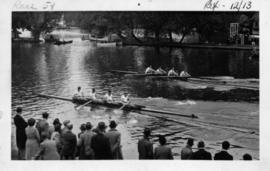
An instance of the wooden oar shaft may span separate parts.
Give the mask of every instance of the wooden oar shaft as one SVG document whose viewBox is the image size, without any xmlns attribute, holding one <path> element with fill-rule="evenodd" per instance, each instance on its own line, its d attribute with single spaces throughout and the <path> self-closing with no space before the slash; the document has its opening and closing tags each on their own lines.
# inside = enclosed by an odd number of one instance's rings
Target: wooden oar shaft
<svg viewBox="0 0 270 171">
<path fill-rule="evenodd" d="M 177 116 L 186 117 L 193 118 L 197 118 L 199 117 L 193 114 L 189 115 L 187 115 L 178 113 L 167 111 L 152 109 L 148 108 L 145 108 L 141 109 L 141 111 L 148 112 L 157 113 L 170 115 Z"/>
<path fill-rule="evenodd" d="M 125 74 L 138 74 L 138 72 L 132 71 L 116 70 L 111 70 L 111 72 Z"/>
<path fill-rule="evenodd" d="M 56 96 L 43 94 L 36 94 L 40 97 L 51 98 L 62 100 L 71 102 L 73 100 L 71 98 L 65 97 Z"/>
</svg>

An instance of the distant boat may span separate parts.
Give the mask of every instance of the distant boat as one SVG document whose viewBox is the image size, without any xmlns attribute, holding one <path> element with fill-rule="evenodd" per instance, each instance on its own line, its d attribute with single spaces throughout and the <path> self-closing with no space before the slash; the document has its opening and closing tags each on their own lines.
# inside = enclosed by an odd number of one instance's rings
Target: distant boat
<svg viewBox="0 0 270 171">
<path fill-rule="evenodd" d="M 57 42 L 56 40 L 54 44 L 56 45 L 60 45 L 69 44 L 73 42 L 73 40 L 67 41 L 62 41 L 58 40 Z"/>
</svg>

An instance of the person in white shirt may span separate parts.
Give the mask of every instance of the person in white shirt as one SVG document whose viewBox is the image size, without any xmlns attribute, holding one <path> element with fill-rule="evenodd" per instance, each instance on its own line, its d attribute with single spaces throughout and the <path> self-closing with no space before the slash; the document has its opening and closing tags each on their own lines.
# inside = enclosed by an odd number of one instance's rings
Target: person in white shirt
<svg viewBox="0 0 270 171">
<path fill-rule="evenodd" d="M 74 95 L 74 96 L 79 97 L 83 97 L 84 95 L 83 90 L 82 92 L 80 85 L 77 89 L 77 90 Z"/>
<path fill-rule="evenodd" d="M 168 76 L 178 76 L 178 75 L 174 69 L 174 66 L 170 71 L 169 69 Z"/>
<path fill-rule="evenodd" d="M 90 97 L 92 100 L 96 100 L 96 93 L 95 88 L 92 88 L 92 92 L 90 93 Z"/>
<path fill-rule="evenodd" d="M 164 75 L 166 75 L 168 73 L 160 67 L 155 71 L 155 74 Z"/>
<path fill-rule="evenodd" d="M 104 99 L 105 101 L 109 103 L 112 102 L 113 102 L 113 98 L 112 95 L 111 90 L 107 90 L 109 91 L 105 94 Z"/>
<path fill-rule="evenodd" d="M 180 77 L 190 77 L 191 75 L 187 72 L 184 70 L 180 73 Z"/>
<path fill-rule="evenodd" d="M 128 93 L 124 93 L 121 97 L 121 102 L 124 104 L 129 104 L 130 102 Z"/>
<path fill-rule="evenodd" d="M 152 68 L 151 64 L 149 67 L 147 67 L 146 71 L 145 69 L 145 74 L 154 74 L 155 72 L 156 71 Z"/>
</svg>

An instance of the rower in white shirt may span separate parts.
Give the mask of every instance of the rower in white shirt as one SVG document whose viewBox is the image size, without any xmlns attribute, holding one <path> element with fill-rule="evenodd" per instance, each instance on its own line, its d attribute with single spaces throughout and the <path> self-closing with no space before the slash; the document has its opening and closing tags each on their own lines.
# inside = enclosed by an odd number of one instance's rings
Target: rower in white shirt
<svg viewBox="0 0 270 171">
<path fill-rule="evenodd" d="M 130 103 L 129 97 L 128 93 L 124 93 L 121 97 L 121 102 L 125 105 Z"/>
<path fill-rule="evenodd" d="M 168 76 L 178 76 L 177 72 L 174 70 L 174 66 L 170 71 L 169 69 Z"/>
<path fill-rule="evenodd" d="M 96 93 L 95 88 L 92 88 L 92 92 L 90 93 L 90 97 L 92 100 L 96 100 Z"/>
<path fill-rule="evenodd" d="M 104 99 L 105 101 L 109 103 L 112 102 L 113 102 L 113 98 L 112 95 L 111 90 L 107 90 L 109 91 L 105 94 Z"/>
<path fill-rule="evenodd" d="M 151 64 L 150 66 L 146 68 L 145 73 L 146 74 L 154 74 L 155 72 L 156 71 L 152 68 Z"/>
<path fill-rule="evenodd" d="M 191 77 L 191 76 L 187 71 L 183 70 L 180 74 L 180 77 Z"/>
<path fill-rule="evenodd" d="M 76 89 L 78 90 L 74 93 L 74 97 L 80 97 L 78 98 L 84 97 L 83 91 L 82 91 L 80 86 Z"/>
<path fill-rule="evenodd" d="M 160 67 L 155 71 L 155 74 L 162 75 L 166 75 L 168 73 Z"/>
</svg>

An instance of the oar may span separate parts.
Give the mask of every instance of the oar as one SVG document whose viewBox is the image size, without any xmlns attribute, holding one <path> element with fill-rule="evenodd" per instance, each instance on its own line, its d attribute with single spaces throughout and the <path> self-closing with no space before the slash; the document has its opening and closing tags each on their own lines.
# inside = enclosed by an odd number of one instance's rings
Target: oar
<svg viewBox="0 0 270 171">
<path fill-rule="evenodd" d="M 92 102 L 92 100 L 87 101 L 89 102 L 84 103 L 84 104 L 74 108 L 77 110 L 79 110 L 83 107 Z"/>
<path fill-rule="evenodd" d="M 158 110 L 147 108 L 142 108 L 140 111 L 148 112 L 157 113 L 170 115 L 177 116 L 186 117 L 193 118 L 197 118 L 199 117 L 193 114 L 189 115 L 188 115 L 177 113 L 172 112 L 168 111 Z"/>
</svg>

